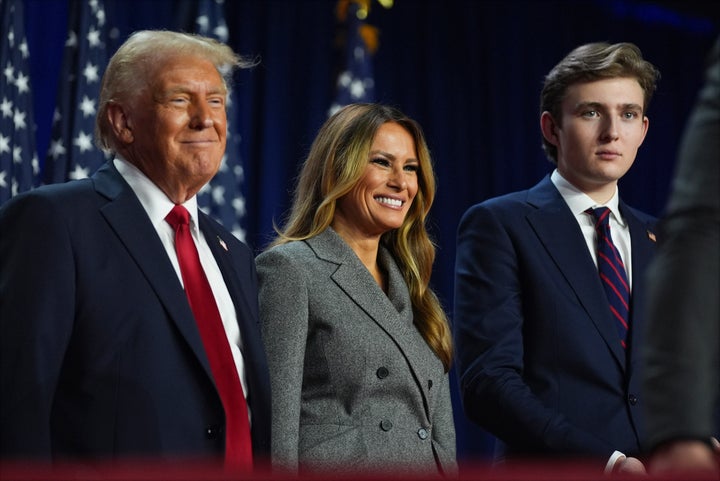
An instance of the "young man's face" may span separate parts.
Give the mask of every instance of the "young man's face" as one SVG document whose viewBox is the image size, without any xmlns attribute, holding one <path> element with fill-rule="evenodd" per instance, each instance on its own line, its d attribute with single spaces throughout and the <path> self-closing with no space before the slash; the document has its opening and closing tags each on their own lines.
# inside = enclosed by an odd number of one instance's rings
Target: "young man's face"
<svg viewBox="0 0 720 481">
<path fill-rule="evenodd" d="M 561 119 L 553 119 L 546 111 L 541 118 L 543 134 L 547 140 L 557 147 L 557 168 L 564 178 L 581 190 L 600 202 L 606 202 L 613 194 L 618 180 L 629 170 L 646 135 L 649 123 L 643 112 L 644 96 L 640 85 L 635 78 L 613 78 L 572 85 L 568 89 L 561 107 Z"/>
</svg>

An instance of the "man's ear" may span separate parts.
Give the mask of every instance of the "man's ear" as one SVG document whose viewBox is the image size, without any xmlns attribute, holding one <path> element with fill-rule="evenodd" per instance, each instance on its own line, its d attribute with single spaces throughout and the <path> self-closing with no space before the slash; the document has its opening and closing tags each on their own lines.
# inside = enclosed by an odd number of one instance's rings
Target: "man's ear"
<svg viewBox="0 0 720 481">
<path fill-rule="evenodd" d="M 120 143 L 129 144 L 134 141 L 134 137 L 131 124 L 122 105 L 115 103 L 109 103 L 106 110 L 107 119 L 116 138 Z"/>
<path fill-rule="evenodd" d="M 541 115 L 540 121 L 541 131 L 543 136 L 547 141 L 553 145 L 557 146 L 559 142 L 558 137 L 558 132 L 559 126 L 553 117 L 548 111 L 544 111 Z"/>
</svg>

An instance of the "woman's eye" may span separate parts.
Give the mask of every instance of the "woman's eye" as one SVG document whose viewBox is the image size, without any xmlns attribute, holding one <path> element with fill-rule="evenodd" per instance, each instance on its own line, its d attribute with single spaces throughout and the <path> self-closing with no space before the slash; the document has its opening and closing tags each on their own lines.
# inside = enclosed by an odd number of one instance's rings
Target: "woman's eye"
<svg viewBox="0 0 720 481">
<path fill-rule="evenodd" d="M 371 159 L 371 162 L 382 166 L 389 166 L 390 164 L 388 160 L 380 157 L 376 157 Z"/>
</svg>

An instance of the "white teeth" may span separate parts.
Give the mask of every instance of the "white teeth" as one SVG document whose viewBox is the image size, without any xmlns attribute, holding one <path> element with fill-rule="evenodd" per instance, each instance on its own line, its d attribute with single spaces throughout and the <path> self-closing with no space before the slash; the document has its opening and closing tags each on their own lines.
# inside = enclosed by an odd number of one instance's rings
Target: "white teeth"
<svg viewBox="0 0 720 481">
<path fill-rule="evenodd" d="M 378 202 L 386 204 L 397 207 L 401 207 L 402 205 L 402 201 L 395 199 L 388 198 L 384 197 L 377 197 L 376 199 Z"/>
</svg>

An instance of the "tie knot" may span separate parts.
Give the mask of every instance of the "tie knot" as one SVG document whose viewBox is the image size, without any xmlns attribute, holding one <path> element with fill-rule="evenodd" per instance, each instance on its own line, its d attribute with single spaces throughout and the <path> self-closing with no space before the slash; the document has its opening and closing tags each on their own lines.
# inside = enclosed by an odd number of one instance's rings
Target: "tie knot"
<svg viewBox="0 0 720 481">
<path fill-rule="evenodd" d="M 181 205 L 175 205 L 168 215 L 164 219 L 175 229 L 182 225 L 189 225 L 189 213 L 186 208 Z"/>
<path fill-rule="evenodd" d="M 590 208 L 584 211 L 591 215 L 592 215 L 596 223 L 596 227 L 603 227 L 609 225 L 610 209 L 606 207 L 600 207 L 594 209 Z"/>
</svg>

